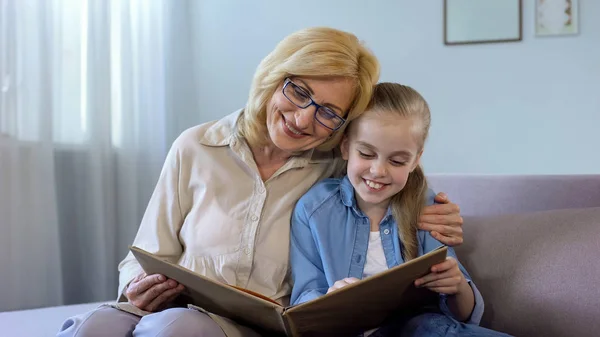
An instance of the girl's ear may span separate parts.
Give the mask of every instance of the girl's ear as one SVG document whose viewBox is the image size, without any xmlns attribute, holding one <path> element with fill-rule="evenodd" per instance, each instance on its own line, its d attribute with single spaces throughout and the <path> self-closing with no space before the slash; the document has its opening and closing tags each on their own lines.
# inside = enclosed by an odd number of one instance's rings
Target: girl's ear
<svg viewBox="0 0 600 337">
<path fill-rule="evenodd" d="M 340 147 L 342 155 L 342 158 L 347 161 L 349 157 L 349 140 L 347 135 L 345 134 L 342 139 Z"/>
<path fill-rule="evenodd" d="M 423 153 L 423 150 L 421 150 L 415 159 L 412 167 L 411 168 L 410 172 L 412 173 L 417 167 L 420 163 L 421 157 Z"/>
</svg>

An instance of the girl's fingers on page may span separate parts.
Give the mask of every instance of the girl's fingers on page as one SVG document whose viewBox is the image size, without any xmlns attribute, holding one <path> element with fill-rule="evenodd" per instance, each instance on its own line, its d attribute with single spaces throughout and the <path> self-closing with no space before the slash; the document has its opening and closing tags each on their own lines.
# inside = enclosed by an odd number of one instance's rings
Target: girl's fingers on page
<svg viewBox="0 0 600 337">
<path fill-rule="evenodd" d="M 426 275 L 416 280 L 415 280 L 414 284 L 415 286 L 419 287 L 427 283 L 438 279 L 439 278 L 439 274 L 435 273 L 430 273 Z"/>
<path fill-rule="evenodd" d="M 431 272 L 440 273 L 451 269 L 457 266 L 457 264 L 456 260 L 452 257 L 447 257 L 445 261 L 435 265 L 431 267 Z"/>
<path fill-rule="evenodd" d="M 359 280 L 355 278 L 346 278 L 337 281 L 329 288 L 328 293 L 332 291 L 337 290 L 347 285 L 355 282 Z"/>
<path fill-rule="evenodd" d="M 333 284 L 332 286 L 328 288 L 327 293 L 333 292 L 334 291 L 338 289 L 338 288 L 334 282 L 334 286 Z"/>
<path fill-rule="evenodd" d="M 345 281 L 346 280 L 339 280 L 337 281 L 336 281 L 332 287 L 332 288 L 337 289 L 341 288 L 347 284 Z"/>
<path fill-rule="evenodd" d="M 442 273 L 440 273 L 432 272 L 419 279 L 416 280 L 414 284 L 418 287 L 422 287 L 427 286 L 428 283 L 442 279 L 447 278 L 452 276 L 452 274 L 450 271 L 446 271 Z"/>
<path fill-rule="evenodd" d="M 440 279 L 435 280 L 424 284 L 421 286 L 431 289 L 431 288 L 444 287 L 452 287 L 457 288 L 461 281 L 461 277 L 459 276 L 448 276 L 448 277 Z"/>
<path fill-rule="evenodd" d="M 456 294 L 457 290 L 456 291 L 456 287 L 429 287 L 428 289 L 437 293 L 443 294 L 450 295 Z"/>
</svg>

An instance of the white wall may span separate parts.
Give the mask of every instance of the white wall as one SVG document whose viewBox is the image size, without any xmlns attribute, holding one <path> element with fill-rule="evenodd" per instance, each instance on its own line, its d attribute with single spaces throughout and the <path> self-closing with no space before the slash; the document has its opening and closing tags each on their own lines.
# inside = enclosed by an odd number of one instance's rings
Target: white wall
<svg viewBox="0 0 600 337">
<path fill-rule="evenodd" d="M 576 36 L 535 38 L 534 33 L 534 0 L 525 0 L 523 8 L 523 42 L 448 47 L 443 44 L 442 1 L 388 0 L 384 1 L 308 0 L 300 2 L 278 1 L 248 1 L 204 0 L 194 2 L 192 13 L 195 21 L 195 58 L 199 63 L 196 74 L 200 89 L 198 122 L 218 118 L 244 105 L 253 73 L 260 60 L 287 34 L 306 26 L 325 25 L 351 31 L 364 40 L 380 59 L 382 66 L 382 80 L 399 82 L 413 86 L 423 94 L 432 108 L 433 124 L 424 157 L 425 170 L 429 173 L 535 174 L 600 173 L 600 26 L 600 0 L 580 0 L 580 34 Z"/>
</svg>

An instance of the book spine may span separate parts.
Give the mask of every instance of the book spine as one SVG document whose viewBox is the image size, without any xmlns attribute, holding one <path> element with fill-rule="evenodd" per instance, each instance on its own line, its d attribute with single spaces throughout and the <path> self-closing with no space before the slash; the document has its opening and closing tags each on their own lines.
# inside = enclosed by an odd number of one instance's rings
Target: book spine
<svg viewBox="0 0 600 337">
<path fill-rule="evenodd" d="M 286 335 L 292 337 L 297 337 L 300 335 L 295 325 L 289 315 L 286 315 L 284 311 L 284 313 L 282 316 L 286 332 Z"/>
</svg>

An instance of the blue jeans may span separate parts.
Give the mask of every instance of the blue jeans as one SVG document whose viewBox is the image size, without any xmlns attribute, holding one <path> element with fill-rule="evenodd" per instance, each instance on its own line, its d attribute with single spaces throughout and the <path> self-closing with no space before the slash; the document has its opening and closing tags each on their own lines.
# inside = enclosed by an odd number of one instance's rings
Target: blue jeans
<svg viewBox="0 0 600 337">
<path fill-rule="evenodd" d="M 405 318 L 400 318 L 391 321 L 373 333 L 370 337 L 390 337 L 394 336 L 403 337 L 471 337 L 508 337 L 509 335 L 478 326 L 479 325 L 461 323 L 443 314 L 437 313 L 425 313 L 413 317 Z"/>
</svg>

